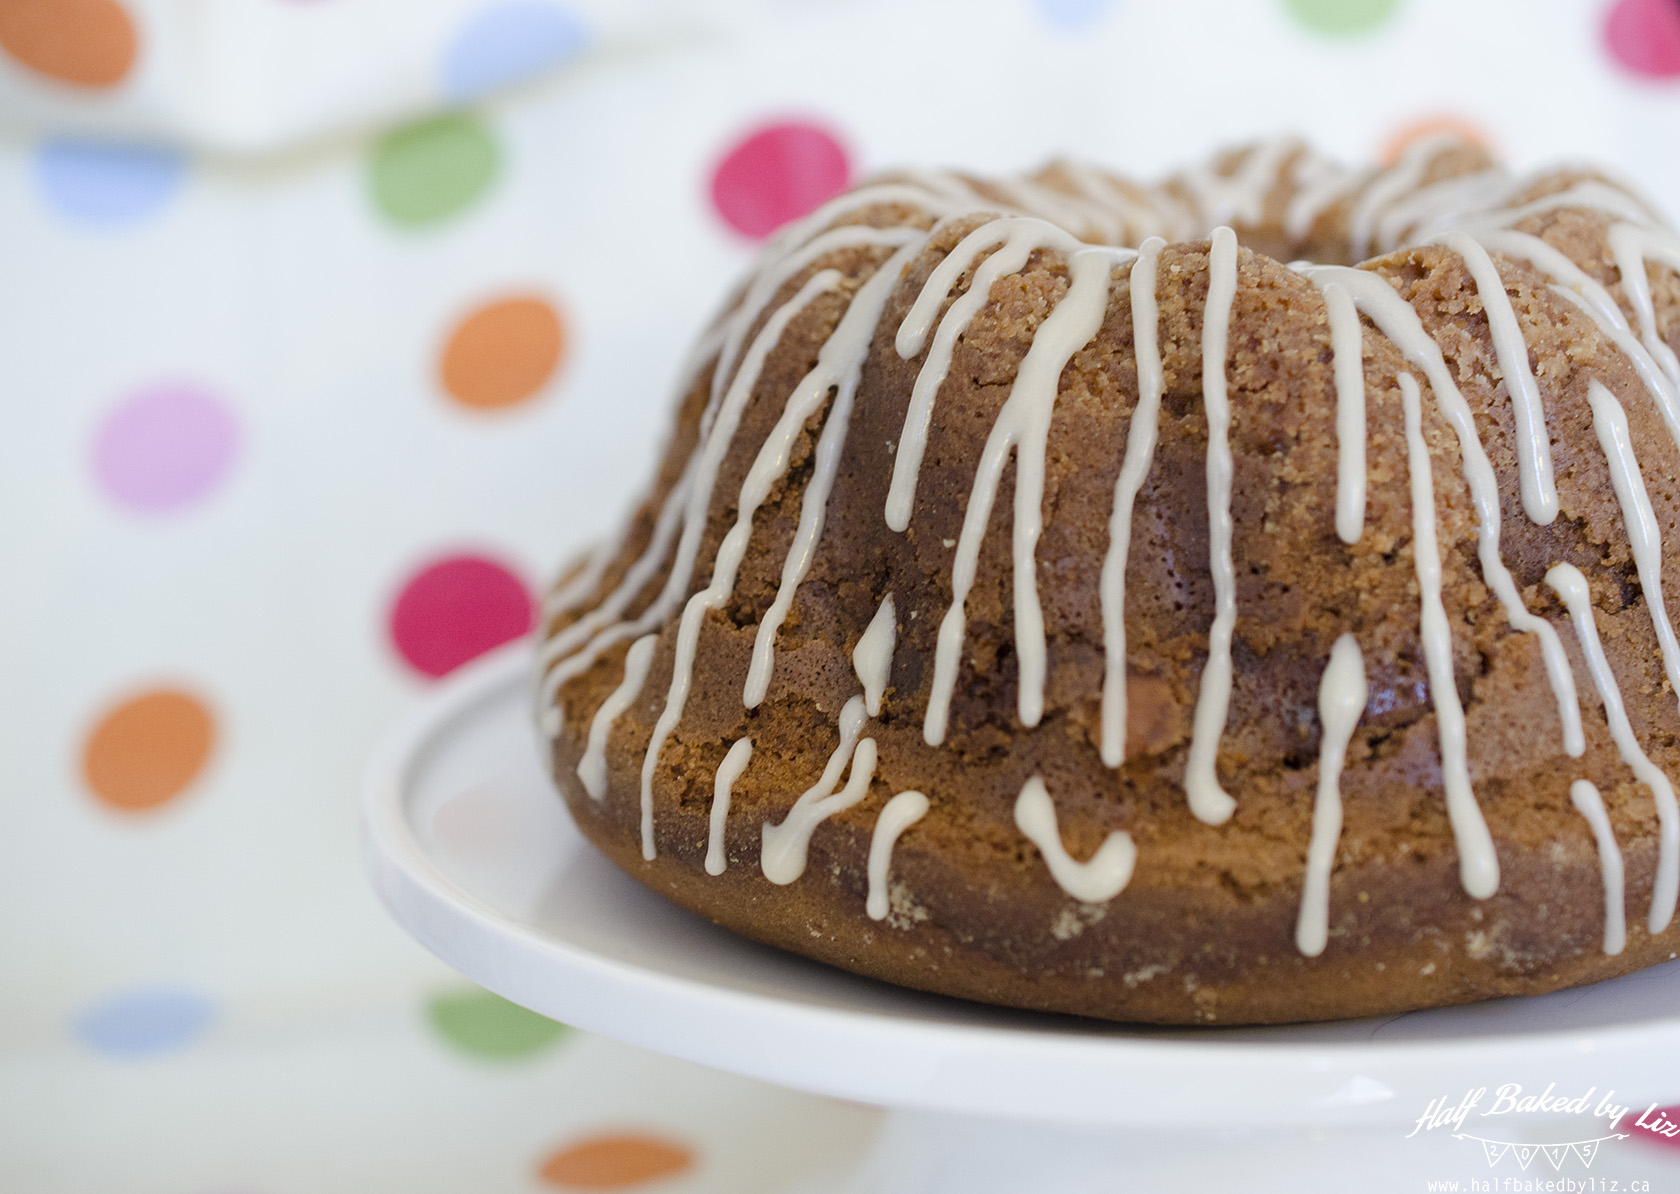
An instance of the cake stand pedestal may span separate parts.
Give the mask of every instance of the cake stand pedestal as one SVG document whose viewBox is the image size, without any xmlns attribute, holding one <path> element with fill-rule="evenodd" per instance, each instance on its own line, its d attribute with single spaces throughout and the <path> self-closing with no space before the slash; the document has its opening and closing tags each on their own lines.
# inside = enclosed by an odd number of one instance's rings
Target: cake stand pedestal
<svg viewBox="0 0 1680 1194">
<path fill-rule="evenodd" d="M 1049 1194 L 1163 1188 L 1317 1189 L 1315 1176 L 1359 1174 L 1358 1191 L 1421 1190 L 1428 1179 L 1520 1177 L 1586 1179 L 1585 1167 L 1489 1166 L 1481 1146 L 1438 1129 L 1407 1136 L 1433 1100 L 1476 1090 L 1518 1082 L 1526 1093 L 1615 1090 L 1615 1101 L 1639 1110 L 1680 1097 L 1680 962 L 1575 991 L 1387 1018 L 1262 1029 L 1157 1030 L 1010 1011 L 898 989 L 751 943 L 665 902 L 610 865 L 580 836 L 542 767 L 529 712 L 529 645 L 515 644 L 460 670 L 393 732 L 370 767 L 363 811 L 364 855 L 375 886 L 394 918 L 426 948 L 476 982 L 543 1015 L 653 1051 L 794 1088 L 892 1108 L 871 1156 L 825 1194 Z M 1468 1121 L 1461 1130 L 1496 1139 L 1544 1143 L 1602 1134 L 1603 1120 L 1511 1117 Z M 1632 1141 L 1602 1144 L 1590 1176 L 1662 1174 L 1659 1190 L 1675 1180 L 1669 1161 Z"/>
</svg>

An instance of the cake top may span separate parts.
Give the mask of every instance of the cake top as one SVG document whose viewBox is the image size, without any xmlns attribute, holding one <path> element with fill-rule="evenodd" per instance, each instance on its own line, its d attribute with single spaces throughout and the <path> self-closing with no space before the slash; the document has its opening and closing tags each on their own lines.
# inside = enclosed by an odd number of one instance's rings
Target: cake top
<svg viewBox="0 0 1680 1194">
<path fill-rule="evenodd" d="M 877 760 L 867 725 L 888 701 L 897 629 L 907 617 L 939 622 L 930 691 L 918 714 L 925 743 L 944 743 L 969 629 L 967 607 L 995 506 L 1012 463 L 1011 612 L 1018 724 L 1031 729 L 1045 714 L 1049 667 L 1040 579 L 1049 433 L 1064 369 L 1102 328 L 1115 292 L 1128 296 L 1138 392 L 1112 497 L 1099 585 L 1103 661 L 1097 750 L 1110 769 L 1128 760 L 1127 575 L 1135 503 L 1154 463 L 1163 391 L 1158 269 L 1168 242 L 1207 240 L 1200 338 L 1212 608 L 1182 784 L 1195 818 L 1219 826 L 1237 806 L 1217 775 L 1231 699 L 1238 584 L 1233 568 L 1231 409 L 1227 369 L 1241 245 L 1285 261 L 1323 296 L 1336 400 L 1335 535 L 1356 545 L 1367 530 L 1366 333 L 1387 338 L 1406 362 L 1390 379 L 1404 402 L 1419 631 L 1439 737 L 1441 779 L 1466 893 L 1484 899 L 1500 886 L 1498 856 L 1471 783 L 1465 714 L 1453 681 L 1453 629 L 1443 609 L 1434 492 L 1422 417 L 1424 389 L 1455 435 L 1474 515 L 1481 576 L 1513 627 L 1538 641 L 1567 757 L 1585 751 L 1580 695 L 1559 629 L 1530 609 L 1501 552 L 1500 482 L 1458 378 L 1412 307 L 1382 271 L 1352 264 L 1408 246 L 1439 246 L 1460 258 L 1471 276 L 1516 426 L 1515 464 L 1524 518 L 1547 527 L 1561 512 L 1549 424 L 1524 325 L 1501 279 L 1501 260 L 1536 270 L 1628 360 L 1680 445 L 1680 364 L 1659 333 L 1647 264 L 1680 270 L 1680 244 L 1643 200 L 1599 171 L 1559 170 L 1517 179 L 1461 141 L 1421 141 L 1387 169 L 1346 170 L 1285 139 L 1230 152 L 1150 188 L 1071 162 L 1011 181 L 915 170 L 891 174 L 836 199 L 776 237 L 694 353 L 691 376 L 711 375 L 695 443 L 658 511 L 645 547 L 608 589 L 601 584 L 618 545 L 607 545 L 548 602 L 539 707 L 551 733 L 560 732 L 560 689 L 626 643 L 623 681 L 596 713 L 578 776 L 596 800 L 606 792 L 606 735 L 645 685 L 659 632 L 674 626 L 674 663 L 641 771 L 642 855 L 654 859 L 654 771 L 690 700 L 703 620 L 730 602 L 760 507 L 786 480 L 795 441 L 821 423 L 775 596 L 759 618 L 740 700 L 748 710 L 764 701 L 777 665 L 777 642 L 821 541 L 866 361 L 882 335 L 914 372 L 880 523 L 900 535 L 917 521 L 920 478 L 955 348 L 998 283 L 1045 259 L 1061 263 L 1066 281 L 1033 331 L 983 440 L 949 567 L 949 601 L 941 608 L 906 608 L 904 594 L 886 593 L 852 654 L 859 692 L 838 713 L 839 742 L 822 777 L 779 825 L 765 825 L 762 870 L 777 884 L 799 878 L 814 826 L 865 795 Z M 1304 954 L 1322 951 L 1342 757 L 1369 698 L 1359 640 L 1342 634 L 1324 666 L 1316 711 L 1321 729 L 1318 805 L 1297 942 Z M 1670 923 L 1680 886 L 1680 812 L 1668 781 L 1638 746 L 1595 631 L 1588 582 L 1572 564 L 1558 563 L 1545 577 L 1563 604 L 1622 757 L 1653 794 L 1661 825 L 1660 861 L 1647 923 L 1654 934 Z M 1589 401 L 1670 685 L 1680 693 L 1680 649 L 1661 594 L 1661 537 L 1620 402 L 1596 380 Z M 1082 863 L 1064 850 L 1047 786 L 1034 776 L 1016 799 L 1015 822 L 1070 897 L 1100 903 L 1125 888 L 1137 858 L 1130 836 L 1116 831 Z M 758 442 L 740 442 L 741 416 L 775 348 L 803 311 L 835 295 L 845 308 Z M 1589 267 L 1532 229 L 1563 209 L 1588 213 L 1620 281 L 1620 303 Z M 752 456 L 707 578 L 696 575 L 721 467 L 731 451 Z M 895 328 L 882 323 L 912 267 L 941 235 L 955 240 L 914 292 Z M 887 841 L 927 810 L 928 795 L 902 792 L 879 815 Z M 714 774 L 720 798 L 750 764 L 751 742 L 740 738 Z M 1607 832 L 1597 790 L 1579 780 L 1574 800 L 1602 843 Z M 875 267 L 854 279 L 823 262 L 854 250 L 873 254 Z M 1620 930 L 1606 921 L 1605 950 L 1620 949 Z"/>
</svg>

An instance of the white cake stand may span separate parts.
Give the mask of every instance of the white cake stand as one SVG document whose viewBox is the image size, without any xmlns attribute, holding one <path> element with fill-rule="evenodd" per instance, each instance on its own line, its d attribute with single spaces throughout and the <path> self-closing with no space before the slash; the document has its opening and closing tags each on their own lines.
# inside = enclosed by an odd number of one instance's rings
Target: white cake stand
<svg viewBox="0 0 1680 1194">
<path fill-rule="evenodd" d="M 1197 1188 L 1312 1189 L 1311 1175 L 1361 1173 L 1360 1191 L 1423 1188 L 1423 1177 L 1491 1176 L 1478 1146 L 1438 1130 L 1406 1136 L 1432 1099 L 1510 1083 L 1576 1095 L 1591 1086 L 1637 1108 L 1680 1101 L 1680 961 L 1576 991 L 1387 1018 L 1283 1028 L 1168 1031 L 1021 1013 L 901 990 L 753 944 L 667 903 L 611 866 L 577 832 L 542 767 L 529 712 L 528 645 L 513 645 L 462 669 L 395 730 L 370 769 L 364 808 L 365 857 L 376 888 L 397 921 L 435 955 L 485 987 L 544 1015 L 645 1048 L 766 1081 L 895 1109 L 872 1155 L 843 1188 L 862 1194 L 967 1194 Z M 1592 1173 L 1603 1179 L 1616 1163 L 1675 1181 L 1670 1161 L 1634 1143 L 1611 1141 Z M 1560 1122 L 1521 1139 L 1572 1138 Z"/>
</svg>

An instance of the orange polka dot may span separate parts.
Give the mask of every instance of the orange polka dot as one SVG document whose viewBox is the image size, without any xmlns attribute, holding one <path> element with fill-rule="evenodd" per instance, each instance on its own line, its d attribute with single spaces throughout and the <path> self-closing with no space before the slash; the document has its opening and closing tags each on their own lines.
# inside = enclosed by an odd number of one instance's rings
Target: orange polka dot
<svg viewBox="0 0 1680 1194">
<path fill-rule="evenodd" d="M 597 1134 L 576 1142 L 556 1152 L 543 1162 L 538 1171 L 539 1180 L 557 1187 L 578 1190 L 608 1190 L 625 1188 L 684 1173 L 693 1166 L 693 1152 L 684 1146 L 665 1139 L 639 1134 Z"/>
<path fill-rule="evenodd" d="M 108 807 L 125 812 L 145 812 L 168 802 L 185 790 L 202 770 L 211 752 L 215 731 L 213 715 L 199 699 L 179 691 L 160 689 L 137 694 L 104 714 L 83 745 L 82 761 L 84 779 L 95 797 Z"/>
<path fill-rule="evenodd" d="M 136 57 L 137 37 L 133 20 L 118 0 L 5 0 L 0 5 L 0 48 L 29 68 L 58 81 L 82 87 L 98 89 L 114 87 L 128 74 Z"/>
<path fill-rule="evenodd" d="M 460 321 L 451 333 L 439 366 L 444 391 L 464 406 L 481 410 L 511 406 L 531 398 L 548 382 L 561 360 L 565 336 L 559 314 L 549 302 L 533 295 L 505 298 L 479 307 Z"/>
<path fill-rule="evenodd" d="M 1385 166 L 1394 166 L 1412 145 L 1426 138 L 1441 134 L 1454 134 L 1470 144 L 1492 152 L 1494 148 L 1493 138 L 1481 126 L 1466 118 L 1451 114 L 1433 114 L 1416 119 L 1401 126 L 1383 140 L 1378 159 Z"/>
</svg>

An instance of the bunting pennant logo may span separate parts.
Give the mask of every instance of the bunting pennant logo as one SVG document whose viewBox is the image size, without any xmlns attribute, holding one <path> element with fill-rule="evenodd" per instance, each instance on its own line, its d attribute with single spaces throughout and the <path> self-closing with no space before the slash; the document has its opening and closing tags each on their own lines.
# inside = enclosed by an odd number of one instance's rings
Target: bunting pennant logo
<svg viewBox="0 0 1680 1194">
<path fill-rule="evenodd" d="M 1620 1133 L 1588 1140 L 1550 1143 L 1535 1143 L 1495 1140 L 1464 1133 L 1455 1133 L 1455 1139 L 1476 1141 L 1481 1144 L 1489 1167 L 1495 1167 L 1508 1153 L 1525 1171 L 1537 1156 L 1543 1156 L 1555 1171 L 1560 1171 L 1572 1154 L 1579 1159 L 1584 1167 L 1590 1167 L 1605 1141 L 1628 1138 L 1626 1133 Z"/>
</svg>

